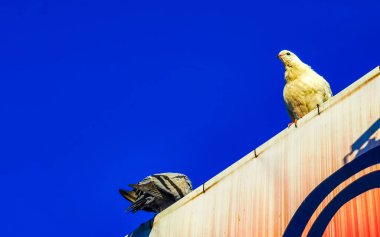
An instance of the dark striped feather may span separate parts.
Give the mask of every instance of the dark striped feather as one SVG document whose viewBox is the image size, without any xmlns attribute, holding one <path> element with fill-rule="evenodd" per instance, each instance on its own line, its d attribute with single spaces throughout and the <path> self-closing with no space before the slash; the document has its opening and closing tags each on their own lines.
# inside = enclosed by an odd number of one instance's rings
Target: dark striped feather
<svg viewBox="0 0 380 237">
<path fill-rule="evenodd" d="M 182 198 L 184 195 L 180 188 L 168 177 L 164 175 L 162 177 L 170 183 L 173 188 L 177 191 L 178 195 Z"/>
<path fill-rule="evenodd" d="M 137 197 L 136 193 L 133 191 L 126 191 L 122 189 L 119 189 L 119 192 L 124 198 L 133 203 L 136 201 Z"/>
</svg>

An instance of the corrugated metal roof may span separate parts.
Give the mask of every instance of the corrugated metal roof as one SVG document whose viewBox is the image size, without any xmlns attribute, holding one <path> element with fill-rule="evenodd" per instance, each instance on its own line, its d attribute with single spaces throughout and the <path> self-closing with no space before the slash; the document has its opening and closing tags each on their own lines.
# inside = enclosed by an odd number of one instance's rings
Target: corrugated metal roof
<svg viewBox="0 0 380 237">
<path fill-rule="evenodd" d="M 320 106 L 320 116 L 315 109 L 300 120 L 297 128 L 286 129 L 238 161 L 161 213 L 157 215 L 150 236 L 218 236 L 282 236 L 291 219 L 307 196 L 331 175 L 343 168 L 346 163 L 354 159 L 359 155 L 378 145 L 380 138 L 380 67 L 376 68 Z M 361 195 L 344 205 L 334 217 L 325 232 L 325 236 L 357 234 L 351 236 L 380 236 L 380 191 L 376 188 Z M 344 189 L 355 181 L 369 173 L 380 169 L 380 165 L 373 165 L 350 177 L 333 190 L 321 203 L 308 222 L 303 235 L 307 234 L 314 222 L 327 205 Z"/>
</svg>

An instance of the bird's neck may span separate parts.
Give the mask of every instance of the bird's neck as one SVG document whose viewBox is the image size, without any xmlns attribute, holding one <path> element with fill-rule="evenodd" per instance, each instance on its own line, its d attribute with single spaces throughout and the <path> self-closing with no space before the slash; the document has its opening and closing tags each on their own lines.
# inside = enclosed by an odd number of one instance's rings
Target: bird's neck
<svg viewBox="0 0 380 237">
<path fill-rule="evenodd" d="M 304 64 L 299 64 L 297 65 L 285 65 L 285 78 L 286 82 L 291 82 L 301 77 L 299 76 L 305 73 L 309 73 L 313 71 L 308 65 Z"/>
</svg>

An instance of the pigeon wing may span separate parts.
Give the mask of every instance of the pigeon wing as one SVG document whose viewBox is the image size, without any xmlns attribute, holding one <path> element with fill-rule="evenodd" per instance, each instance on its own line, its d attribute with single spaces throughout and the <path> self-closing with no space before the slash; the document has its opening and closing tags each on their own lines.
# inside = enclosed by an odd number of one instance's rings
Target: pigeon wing
<svg viewBox="0 0 380 237">
<path fill-rule="evenodd" d="M 135 191 L 128 191 L 121 189 L 119 189 L 119 192 L 124 198 L 133 203 L 137 200 L 137 196 Z"/>
</svg>

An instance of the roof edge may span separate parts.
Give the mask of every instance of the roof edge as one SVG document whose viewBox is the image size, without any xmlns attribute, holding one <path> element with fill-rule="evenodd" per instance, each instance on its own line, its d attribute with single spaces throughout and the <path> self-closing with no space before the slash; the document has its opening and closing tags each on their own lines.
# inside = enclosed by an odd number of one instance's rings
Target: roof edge
<svg viewBox="0 0 380 237">
<path fill-rule="evenodd" d="M 279 140 L 286 136 L 295 128 L 293 127 L 289 129 L 286 128 L 240 159 L 203 184 L 181 199 L 160 213 L 155 217 L 155 222 L 164 216 L 172 212 L 198 196 L 205 192 L 220 181 L 243 165 L 251 160 L 259 157 L 262 153 Z M 379 65 L 356 81 L 337 94 L 320 106 L 320 111 L 325 111 L 332 107 L 339 102 L 343 100 L 352 94 L 365 85 L 378 75 L 380 74 L 380 65 Z M 298 124 L 301 125 L 306 123 L 310 121 L 318 115 L 317 109 L 315 109 L 298 121 Z"/>
</svg>

